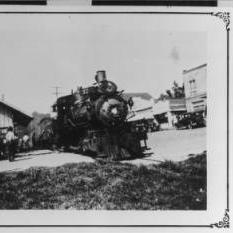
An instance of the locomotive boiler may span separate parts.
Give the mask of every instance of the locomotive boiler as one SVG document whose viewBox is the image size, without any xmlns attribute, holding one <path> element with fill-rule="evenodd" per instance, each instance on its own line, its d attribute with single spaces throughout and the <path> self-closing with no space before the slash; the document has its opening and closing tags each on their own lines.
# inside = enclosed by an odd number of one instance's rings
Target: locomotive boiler
<svg viewBox="0 0 233 233">
<path fill-rule="evenodd" d="M 107 80 L 105 71 L 97 71 L 95 78 L 95 83 L 91 86 L 86 88 L 78 87 L 76 91 L 68 95 L 60 97 L 53 106 L 54 111 L 58 114 L 53 123 L 53 134 L 57 145 L 66 149 L 75 148 L 82 153 L 86 153 L 94 156 L 107 157 L 114 160 L 132 158 L 142 156 L 144 151 L 146 148 L 147 132 L 141 128 L 131 124 L 132 123 L 126 121 L 133 104 L 132 99 L 126 99 L 123 94 L 123 91 L 118 91 L 116 84 L 114 82 Z"/>
</svg>

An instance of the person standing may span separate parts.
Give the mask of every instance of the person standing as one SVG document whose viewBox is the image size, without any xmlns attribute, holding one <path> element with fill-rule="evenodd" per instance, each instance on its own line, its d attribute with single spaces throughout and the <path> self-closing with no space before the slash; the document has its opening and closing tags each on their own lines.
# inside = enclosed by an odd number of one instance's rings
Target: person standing
<svg viewBox="0 0 233 233">
<path fill-rule="evenodd" d="M 0 134 L 0 159 L 4 154 L 4 138 L 2 134 Z"/>
<path fill-rule="evenodd" d="M 15 139 L 16 139 L 15 135 L 13 131 L 13 127 L 9 127 L 8 130 L 7 134 L 6 135 L 6 149 L 8 156 L 9 161 L 12 162 L 14 160 L 15 152 Z"/>
<path fill-rule="evenodd" d="M 23 143 L 23 151 L 26 152 L 29 150 L 29 136 L 26 134 L 25 133 L 22 139 Z"/>
</svg>

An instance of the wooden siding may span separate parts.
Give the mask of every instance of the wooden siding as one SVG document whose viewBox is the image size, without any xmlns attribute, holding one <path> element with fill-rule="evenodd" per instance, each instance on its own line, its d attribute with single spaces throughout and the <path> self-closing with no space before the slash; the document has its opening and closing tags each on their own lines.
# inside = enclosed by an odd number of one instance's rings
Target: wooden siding
<svg viewBox="0 0 233 233">
<path fill-rule="evenodd" d="M 0 128 L 4 128 L 6 127 L 13 126 L 13 115 L 8 109 L 3 106 L 0 106 Z"/>
</svg>

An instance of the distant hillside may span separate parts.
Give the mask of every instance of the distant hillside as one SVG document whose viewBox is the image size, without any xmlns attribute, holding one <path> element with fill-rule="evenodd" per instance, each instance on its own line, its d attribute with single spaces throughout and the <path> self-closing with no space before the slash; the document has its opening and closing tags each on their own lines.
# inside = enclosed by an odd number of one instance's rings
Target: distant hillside
<svg viewBox="0 0 233 233">
<path fill-rule="evenodd" d="M 33 123 L 38 123 L 44 118 L 50 117 L 50 115 L 48 112 L 47 114 L 39 113 L 35 111 L 35 112 L 32 113 L 33 121 L 30 123 L 35 122 Z"/>
</svg>

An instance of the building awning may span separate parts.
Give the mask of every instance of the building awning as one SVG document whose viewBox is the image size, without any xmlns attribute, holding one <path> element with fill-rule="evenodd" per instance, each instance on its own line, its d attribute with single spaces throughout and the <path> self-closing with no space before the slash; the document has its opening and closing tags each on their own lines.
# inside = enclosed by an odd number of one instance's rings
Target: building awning
<svg viewBox="0 0 233 233">
<path fill-rule="evenodd" d="M 28 114 L 24 112 L 18 108 L 10 104 L 5 101 L 0 101 L 0 105 L 4 106 L 6 108 L 10 111 L 12 112 L 13 116 L 13 120 L 18 124 L 23 126 L 27 126 L 29 123 L 33 118 Z"/>
<path fill-rule="evenodd" d="M 134 112 L 134 113 L 128 120 L 128 122 L 137 121 L 145 119 L 154 119 L 153 113 L 151 112 Z"/>
<path fill-rule="evenodd" d="M 170 111 L 186 111 L 186 103 L 184 98 L 180 99 L 170 99 L 169 102 Z"/>
<path fill-rule="evenodd" d="M 161 101 L 157 101 L 154 106 L 154 115 L 158 115 L 163 114 L 167 112 L 185 112 L 187 111 L 186 107 L 186 103 L 184 98 L 179 98 L 181 99 L 168 99 Z"/>
</svg>

